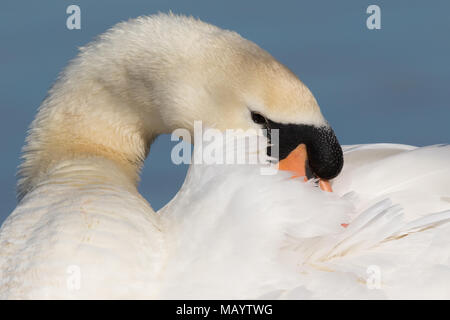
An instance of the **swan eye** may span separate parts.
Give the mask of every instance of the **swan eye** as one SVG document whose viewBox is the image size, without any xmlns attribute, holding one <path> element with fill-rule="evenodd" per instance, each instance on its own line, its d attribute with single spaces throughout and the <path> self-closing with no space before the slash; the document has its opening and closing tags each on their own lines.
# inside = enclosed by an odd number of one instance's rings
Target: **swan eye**
<svg viewBox="0 0 450 320">
<path fill-rule="evenodd" d="M 252 120 L 257 124 L 263 124 L 267 122 L 267 119 L 263 116 L 260 114 L 256 112 L 253 112 L 252 110 L 251 114 Z"/>
</svg>

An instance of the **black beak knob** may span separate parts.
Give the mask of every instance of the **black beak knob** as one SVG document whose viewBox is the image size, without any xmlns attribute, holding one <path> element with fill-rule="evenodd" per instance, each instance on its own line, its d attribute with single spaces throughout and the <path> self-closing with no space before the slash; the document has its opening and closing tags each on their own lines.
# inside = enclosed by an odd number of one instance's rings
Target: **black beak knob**
<svg viewBox="0 0 450 320">
<path fill-rule="evenodd" d="M 268 149 L 268 154 L 272 156 L 273 148 L 278 147 L 278 156 L 280 160 L 288 156 L 290 152 L 296 148 L 300 144 L 306 144 L 310 168 L 315 175 L 320 178 L 329 180 L 337 176 L 342 170 L 344 161 L 342 149 L 334 132 L 331 127 L 327 126 L 316 127 L 312 125 L 294 124 L 286 124 L 278 123 L 268 120 L 267 122 L 268 136 L 269 140 L 273 147 Z M 271 138 L 275 135 L 271 130 L 278 129 L 278 142 Z"/>
</svg>

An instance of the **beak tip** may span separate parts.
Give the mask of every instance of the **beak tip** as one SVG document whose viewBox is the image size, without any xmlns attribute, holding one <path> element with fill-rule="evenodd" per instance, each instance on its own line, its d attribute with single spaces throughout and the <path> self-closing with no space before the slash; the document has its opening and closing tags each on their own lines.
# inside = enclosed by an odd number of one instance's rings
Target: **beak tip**
<svg viewBox="0 0 450 320">
<path fill-rule="evenodd" d="M 280 170 L 286 171 L 290 171 L 294 173 L 294 177 L 298 177 L 300 176 L 307 177 L 307 162 L 308 158 L 307 154 L 306 145 L 305 144 L 301 144 L 296 148 L 284 159 L 280 160 L 278 165 Z M 332 192 L 331 185 L 328 180 L 319 179 L 319 186 L 323 191 Z M 307 181 L 307 178 L 304 180 Z"/>
</svg>

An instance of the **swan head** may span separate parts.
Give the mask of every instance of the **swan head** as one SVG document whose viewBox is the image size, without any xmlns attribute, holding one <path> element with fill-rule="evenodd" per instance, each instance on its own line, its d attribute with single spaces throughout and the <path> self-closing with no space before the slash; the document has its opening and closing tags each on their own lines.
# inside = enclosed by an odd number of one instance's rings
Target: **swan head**
<svg viewBox="0 0 450 320">
<path fill-rule="evenodd" d="M 191 29 L 187 27 L 185 42 L 187 47 L 176 54 L 178 63 L 171 67 L 171 82 L 163 89 L 167 93 L 165 106 L 159 109 L 165 127 L 171 130 L 178 128 L 186 128 L 192 131 L 194 121 L 201 120 L 206 127 L 214 127 L 222 130 L 231 129 L 249 129 L 260 128 L 270 130 L 279 130 L 279 158 L 284 159 L 301 144 L 306 145 L 309 166 L 314 175 L 323 179 L 332 179 L 339 174 L 343 166 L 343 156 L 341 147 L 331 127 L 324 118 L 315 97 L 304 83 L 292 72 L 267 52 L 252 42 L 243 38 L 236 33 L 218 28 L 190 18 L 181 18 L 187 25 L 194 27 L 195 37 L 191 39 Z"/>
<path fill-rule="evenodd" d="M 154 16 L 142 17 L 118 24 L 83 49 L 62 73 L 41 105 L 39 112 L 31 126 L 19 174 L 19 198 L 32 189 L 55 163 L 68 158 L 98 156 L 113 160 L 126 170 L 136 184 L 140 166 L 148 153 L 150 144 L 157 135 L 183 128 L 193 131 L 194 121 L 201 120 L 204 126 L 220 129 L 279 129 L 279 155 L 281 160 L 302 143 L 306 145 L 310 167 L 317 178 L 330 179 L 338 175 L 343 165 L 342 150 L 332 129 L 324 118 L 312 93 L 292 72 L 264 50 L 234 32 L 221 29 L 190 17 L 160 14 Z"/>
<path fill-rule="evenodd" d="M 185 97 L 189 97 L 189 102 L 172 105 L 179 108 L 172 114 L 184 114 L 187 103 L 189 122 L 200 119 L 208 127 L 215 127 L 223 130 L 233 128 L 245 129 L 258 128 L 268 130 L 269 136 L 274 129 L 279 131 L 278 149 L 279 159 L 284 159 L 301 144 L 306 145 L 310 167 L 315 176 L 324 179 L 331 179 L 337 176 L 341 170 L 343 165 L 342 149 L 331 127 L 324 118 L 317 102 L 310 90 L 290 71 L 284 66 L 260 49 L 253 52 L 244 46 L 235 50 L 239 51 L 224 59 L 216 54 L 211 54 L 210 61 L 204 60 L 205 68 L 211 69 L 206 74 L 202 72 L 202 68 L 188 72 L 190 76 L 180 84 L 179 91 L 175 94 L 181 101 Z M 188 127 L 192 130 L 192 126 L 186 123 L 173 123 L 171 127 Z M 191 78 L 196 72 L 200 73 L 193 78 L 199 83 L 194 83 Z M 185 82 L 190 83 L 187 89 Z M 186 120 L 186 115 L 180 118 Z"/>
</svg>

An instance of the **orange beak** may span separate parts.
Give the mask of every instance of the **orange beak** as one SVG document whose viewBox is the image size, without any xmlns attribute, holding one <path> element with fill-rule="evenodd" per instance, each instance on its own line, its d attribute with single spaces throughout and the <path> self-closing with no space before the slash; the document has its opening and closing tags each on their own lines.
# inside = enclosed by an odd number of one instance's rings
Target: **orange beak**
<svg viewBox="0 0 450 320">
<path fill-rule="evenodd" d="M 307 153 L 305 144 L 300 144 L 297 148 L 292 151 L 287 157 L 279 162 L 279 170 L 290 171 L 295 174 L 291 178 L 300 177 L 304 177 L 305 183 L 308 179 L 306 173 L 306 169 Z M 332 188 L 328 180 L 323 179 L 319 179 L 319 186 L 323 191 L 332 192 Z"/>
</svg>

